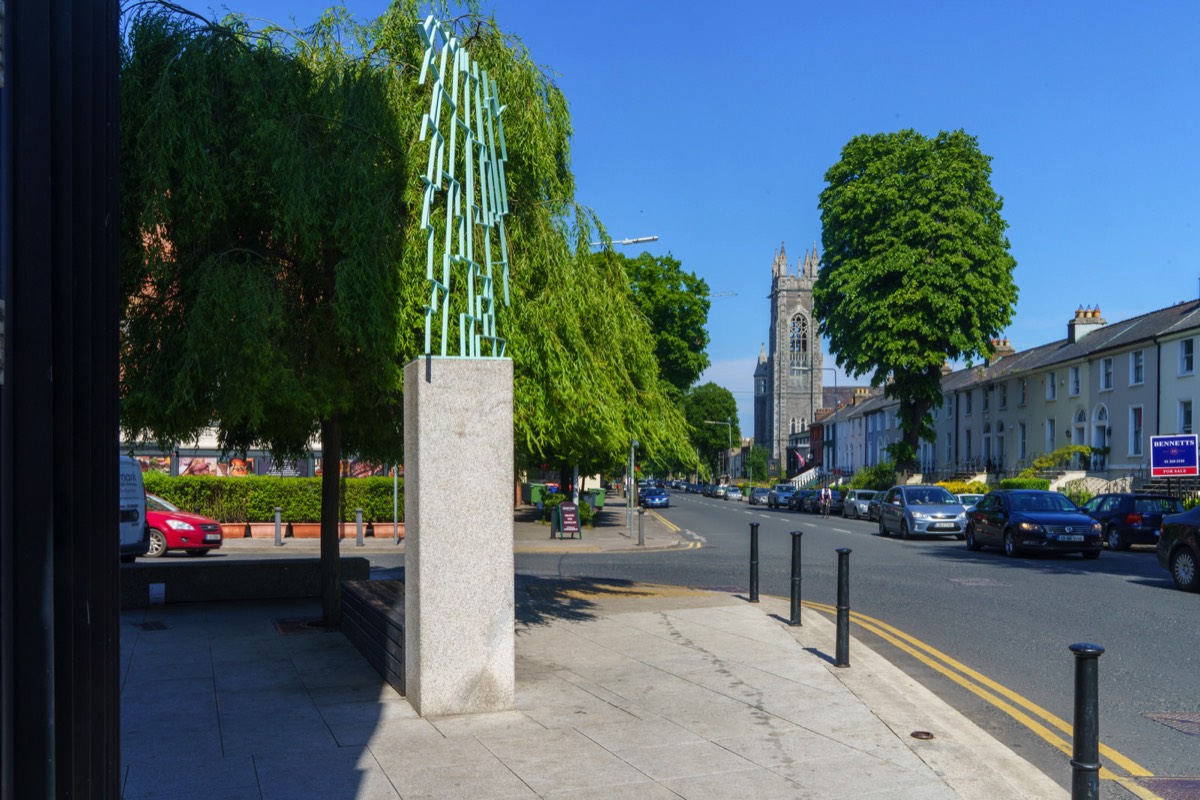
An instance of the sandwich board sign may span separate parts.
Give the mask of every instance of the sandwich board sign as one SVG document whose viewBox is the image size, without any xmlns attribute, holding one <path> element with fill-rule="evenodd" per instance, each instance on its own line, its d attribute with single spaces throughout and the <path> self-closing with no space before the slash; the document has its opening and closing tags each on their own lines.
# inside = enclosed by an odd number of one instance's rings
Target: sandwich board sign
<svg viewBox="0 0 1200 800">
<path fill-rule="evenodd" d="M 1165 436 L 1151 436 L 1151 477 L 1197 476 L 1200 472 L 1198 468 L 1197 449 L 1198 436 L 1194 434 L 1180 434 Z"/>
</svg>

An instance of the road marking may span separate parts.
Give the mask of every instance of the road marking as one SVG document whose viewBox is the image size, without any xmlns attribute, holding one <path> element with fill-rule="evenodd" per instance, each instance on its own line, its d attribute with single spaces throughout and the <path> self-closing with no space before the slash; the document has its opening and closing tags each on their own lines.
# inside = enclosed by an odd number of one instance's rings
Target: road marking
<svg viewBox="0 0 1200 800">
<path fill-rule="evenodd" d="M 1013 691 L 916 638 L 882 621 L 851 610 L 850 618 L 861 627 L 874 633 L 1012 717 L 1068 756 L 1072 755 L 1073 728 L 1071 724 Z M 1099 747 L 1100 753 L 1133 777 L 1152 777 L 1154 773 L 1101 742 Z M 1162 800 L 1156 795 L 1102 766 L 1099 777 L 1119 783 L 1144 800 Z M 836 615 L 836 606 L 804 600 L 803 605 L 828 614 Z M 1066 734 L 1067 739 L 1051 730 L 1048 725 Z"/>
<path fill-rule="evenodd" d="M 834 528 L 830 529 L 835 532 L 844 533 L 848 533 L 846 534 L 852 533 L 852 531 L 844 529 Z"/>
<path fill-rule="evenodd" d="M 681 529 L 676 525 L 654 511 L 649 511 L 649 514 L 666 526 L 670 532 L 675 533 L 679 532 Z"/>
</svg>

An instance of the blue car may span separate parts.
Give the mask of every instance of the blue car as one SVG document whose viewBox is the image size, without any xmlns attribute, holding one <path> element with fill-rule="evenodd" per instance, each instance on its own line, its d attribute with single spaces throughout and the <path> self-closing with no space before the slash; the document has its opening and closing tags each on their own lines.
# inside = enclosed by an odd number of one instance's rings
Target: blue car
<svg viewBox="0 0 1200 800">
<path fill-rule="evenodd" d="M 639 503 L 646 508 L 668 508 L 670 504 L 669 500 L 670 496 L 668 492 L 662 489 L 645 489 L 639 496 Z"/>
</svg>

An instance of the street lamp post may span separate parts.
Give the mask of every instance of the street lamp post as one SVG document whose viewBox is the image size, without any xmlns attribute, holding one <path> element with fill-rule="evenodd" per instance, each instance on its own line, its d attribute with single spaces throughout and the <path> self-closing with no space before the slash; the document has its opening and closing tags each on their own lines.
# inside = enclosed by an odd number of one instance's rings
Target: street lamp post
<svg viewBox="0 0 1200 800">
<path fill-rule="evenodd" d="M 705 420 L 703 423 L 713 425 L 725 425 L 727 428 L 727 449 L 725 454 L 726 470 L 725 469 L 727 476 L 730 471 L 730 453 L 732 448 L 731 439 L 731 422 L 727 421 L 717 421 Z"/>
<path fill-rule="evenodd" d="M 634 438 L 631 443 L 630 455 L 628 468 L 627 489 L 626 495 L 627 503 L 627 521 L 628 535 L 632 541 L 634 510 L 637 504 L 637 485 L 635 477 L 635 452 L 640 443 Z"/>
</svg>

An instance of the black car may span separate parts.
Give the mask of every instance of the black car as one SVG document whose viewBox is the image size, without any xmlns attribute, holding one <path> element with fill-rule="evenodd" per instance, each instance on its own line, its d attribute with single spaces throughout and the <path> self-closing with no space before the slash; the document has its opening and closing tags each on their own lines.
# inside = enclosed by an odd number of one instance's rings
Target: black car
<svg viewBox="0 0 1200 800">
<path fill-rule="evenodd" d="M 1187 591 L 1200 591 L 1200 532 L 1200 505 L 1182 514 L 1165 517 L 1160 528 L 1156 553 L 1160 565 L 1169 571 L 1177 588 Z"/>
<path fill-rule="evenodd" d="M 1100 494 L 1080 506 L 1084 512 L 1102 524 L 1106 543 L 1112 550 L 1127 550 L 1132 544 L 1155 544 L 1158 538 L 1158 532 L 1164 515 L 1184 513 L 1182 503 L 1176 498 L 1164 495 L 1129 493 Z"/>
<path fill-rule="evenodd" d="M 787 509 L 794 511 L 802 511 L 806 502 L 809 497 L 815 495 L 815 491 L 810 489 L 801 489 L 795 491 L 787 500 Z"/>
<path fill-rule="evenodd" d="M 1099 556 L 1103 545 L 1101 524 L 1085 514 L 1067 497 L 1057 492 L 1041 490 L 997 490 L 989 493 L 978 503 L 967 524 L 966 547 L 972 551 L 987 545 L 1001 546 L 1006 554 L 1013 557 L 1036 551 L 1079 552 L 1084 558 L 1093 559 Z"/>
<path fill-rule="evenodd" d="M 821 490 L 816 490 L 811 494 L 806 496 L 804 500 L 803 511 L 810 513 L 820 513 Z M 840 493 L 837 489 L 831 489 L 830 514 L 842 515 L 844 508 L 844 501 Z"/>
</svg>

